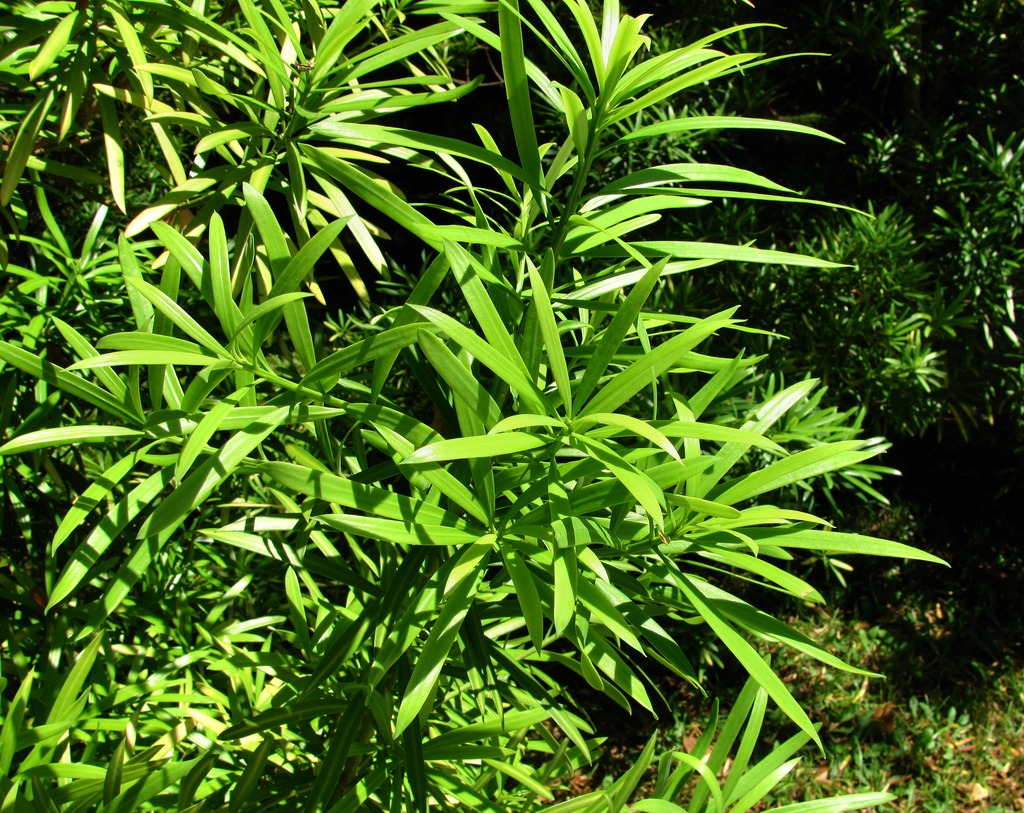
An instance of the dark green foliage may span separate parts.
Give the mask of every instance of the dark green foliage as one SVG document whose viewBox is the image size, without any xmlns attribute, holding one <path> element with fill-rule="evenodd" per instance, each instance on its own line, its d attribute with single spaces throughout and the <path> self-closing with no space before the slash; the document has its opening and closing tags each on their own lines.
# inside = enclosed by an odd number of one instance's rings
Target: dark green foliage
<svg viewBox="0 0 1024 813">
<path fill-rule="evenodd" d="M 831 53 L 829 59 L 811 56 L 783 60 L 771 70 L 732 79 L 679 107 L 650 111 L 656 121 L 696 109 L 816 124 L 847 143 L 797 141 L 787 136 L 723 132 L 711 140 L 667 140 L 652 147 L 668 155 L 720 156 L 739 161 L 813 197 L 844 203 L 880 217 L 878 222 L 836 212 L 828 218 L 807 218 L 802 210 L 732 208 L 709 210 L 699 222 L 702 233 L 741 239 L 756 235 L 776 246 L 793 247 L 855 266 L 823 277 L 798 270 L 751 269 L 745 274 L 699 274 L 686 294 L 694 304 L 713 310 L 725 302 L 752 300 L 752 323 L 776 329 L 790 341 L 763 343 L 772 348 L 771 369 L 792 378 L 808 366 L 825 377 L 839 403 L 867 408 L 866 426 L 888 435 L 939 433 L 950 427 L 967 436 L 981 423 L 997 422 L 1020 442 L 1024 375 L 1014 304 L 1024 283 L 1021 261 L 1022 195 L 1020 110 L 1024 109 L 1024 86 L 1016 44 L 1024 34 L 1024 8 L 1018 3 L 954 0 L 926 5 L 894 0 L 883 2 L 761 2 L 756 9 L 713 2 L 662 9 L 668 23 L 654 39 L 662 47 L 689 36 L 697 24 L 772 20 L 784 26 L 743 32 L 745 48 L 772 53 L 809 51 Z"/>
</svg>

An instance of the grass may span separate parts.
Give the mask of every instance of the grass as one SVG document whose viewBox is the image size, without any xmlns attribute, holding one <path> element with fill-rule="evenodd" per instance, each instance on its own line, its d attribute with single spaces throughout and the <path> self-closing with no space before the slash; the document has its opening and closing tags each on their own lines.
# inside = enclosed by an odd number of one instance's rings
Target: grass
<svg viewBox="0 0 1024 813">
<path fill-rule="evenodd" d="M 826 669 L 802 656 L 777 653 L 775 661 L 800 699 L 825 723 L 822 734 L 828 756 L 822 760 L 809 753 L 794 775 L 789 794 L 794 801 L 871 788 L 891 790 L 899 796 L 891 809 L 903 811 L 1024 811 L 1024 669 L 1019 661 L 965 662 L 953 655 L 964 672 L 958 686 L 927 685 L 921 670 L 937 669 L 932 658 L 949 656 L 948 643 L 957 637 L 949 611 L 940 601 L 922 608 L 908 602 L 884 608 L 881 618 L 858 619 L 855 613 L 804 613 L 790 622 L 825 642 L 847 660 L 887 674 L 888 680 L 868 680 Z"/>
</svg>

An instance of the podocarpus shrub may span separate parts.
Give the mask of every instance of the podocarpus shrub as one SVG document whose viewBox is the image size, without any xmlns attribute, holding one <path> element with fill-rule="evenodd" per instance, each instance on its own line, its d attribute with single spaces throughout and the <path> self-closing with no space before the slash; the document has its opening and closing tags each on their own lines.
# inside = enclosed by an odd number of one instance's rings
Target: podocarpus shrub
<svg viewBox="0 0 1024 813">
<path fill-rule="evenodd" d="M 770 503 L 779 488 L 871 458 L 878 445 L 853 438 L 789 452 L 769 437 L 772 427 L 807 400 L 813 381 L 783 388 L 734 427 L 705 419 L 716 400 L 754 360 L 713 355 L 709 338 L 742 328 L 733 308 L 701 319 L 650 308 L 650 293 L 667 278 L 728 260 L 826 266 L 807 256 L 711 242 L 640 240 L 665 210 L 698 207 L 723 197 L 787 200 L 791 194 L 765 178 L 733 167 L 695 163 L 642 167 L 594 189 L 590 170 L 601 157 L 661 132 L 730 126 L 822 135 L 804 126 L 768 121 L 693 117 L 624 133 L 618 126 L 664 98 L 763 61 L 760 55 L 716 50 L 729 31 L 647 60 L 643 22 L 606 0 L 598 20 L 582 0 L 565 0 L 569 32 L 542 2 L 360 2 L 256 6 L 246 0 L 229 9 L 144 2 L 53 11 L 41 6 L 21 40 L 8 36 L 8 70 L 20 78 L 26 114 L 10 147 L 2 200 L 47 199 L 37 171 L 91 183 L 87 170 L 38 156 L 78 125 L 75 113 L 96 92 L 112 202 L 128 210 L 121 132 L 152 132 L 166 161 L 166 192 L 132 216 L 116 247 L 132 329 L 88 337 L 68 318 L 51 322 L 76 361 L 60 365 L 17 340 L 0 343 L 2 362 L 60 394 L 59 425 L 17 424 L 0 453 L 29 471 L 83 459 L 88 479 L 44 546 L 32 539 L 41 585 L 10 584 L 20 609 L 7 623 L 4 670 L 14 695 L 4 694 L 1 790 L 10 809 L 315 810 L 532 809 L 593 755 L 601 734 L 558 677 L 568 671 L 623 708 L 652 708 L 650 664 L 697 684 L 686 650 L 689 625 L 706 625 L 752 678 L 708 758 L 717 719 L 691 753 L 663 755 L 651 796 L 630 809 L 673 810 L 684 793 L 692 809 L 747 809 L 780 781 L 817 729 L 749 639 L 781 641 L 838 668 L 857 670 L 720 586 L 721 570 L 810 602 L 822 596 L 779 564 L 806 550 L 933 559 L 909 546 L 833 531 L 824 519 Z M 404 304 L 373 317 L 357 342 L 327 347 L 317 326 L 318 260 L 330 253 L 362 294 L 355 255 L 384 272 L 383 223 L 420 239 L 429 256 Z M 373 122 L 388 112 L 447 102 L 471 90 L 450 81 L 436 57 L 457 33 L 500 58 L 515 149 L 503 154 L 482 124 L 473 143 Z M 385 178 L 398 162 L 439 172 L 451 186 L 440 207 L 411 206 Z M 623 810 L 652 761 L 653 742 L 615 785 L 548 810 Z M 750 758 L 768 699 L 791 717 L 799 732 L 755 765 Z M 539 143 L 534 105 L 549 105 L 565 124 L 555 142 Z M 527 42 L 556 54 L 564 75 L 549 77 L 526 58 Z M 890 796 L 864 793 L 812 808 L 838 811 L 876 805 Z M 284 223 L 267 200 L 273 191 L 288 201 Z M 435 307 L 443 292 L 460 303 L 449 313 Z M 721 784 L 716 776 L 735 746 L 731 771 Z M 187 169 L 178 156 L 184 144 L 197 156 Z"/>
</svg>

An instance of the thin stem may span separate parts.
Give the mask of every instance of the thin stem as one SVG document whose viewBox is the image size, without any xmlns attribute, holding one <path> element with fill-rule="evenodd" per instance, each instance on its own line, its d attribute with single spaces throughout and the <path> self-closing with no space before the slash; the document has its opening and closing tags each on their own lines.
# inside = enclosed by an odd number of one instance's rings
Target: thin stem
<svg viewBox="0 0 1024 813">
<path fill-rule="evenodd" d="M 599 136 L 603 129 L 602 123 L 605 117 L 605 98 L 599 97 L 593 111 L 588 135 L 587 144 L 582 160 L 577 165 L 571 189 L 565 206 L 560 217 L 552 245 L 556 268 L 559 262 L 561 248 L 570 227 L 570 220 L 576 213 L 595 158 L 599 151 Z"/>
</svg>

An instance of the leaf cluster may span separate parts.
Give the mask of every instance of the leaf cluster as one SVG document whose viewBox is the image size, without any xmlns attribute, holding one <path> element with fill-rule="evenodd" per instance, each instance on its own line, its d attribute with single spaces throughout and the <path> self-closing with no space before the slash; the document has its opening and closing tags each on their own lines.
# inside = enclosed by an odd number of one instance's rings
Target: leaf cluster
<svg viewBox="0 0 1024 813">
<path fill-rule="evenodd" d="M 88 460 L 74 499 L 50 535 L 32 532 L 38 571 L 4 585 L 15 607 L 2 667 L 15 692 L 4 696 L 0 791 L 9 810 L 261 810 L 300 805 L 306 810 L 531 809 L 595 754 L 600 716 L 573 699 L 584 684 L 626 709 L 654 709 L 655 665 L 698 685 L 687 650 L 692 626 L 707 629 L 752 678 L 705 764 L 716 721 L 695 753 L 661 757 L 655 797 L 632 808 L 675 811 L 696 771 L 689 809 L 746 809 L 774 788 L 818 729 L 754 644 L 777 640 L 836 668 L 861 672 L 724 587 L 723 573 L 808 602 L 823 598 L 784 565 L 809 551 L 938 560 L 909 546 L 836 531 L 822 517 L 772 504 L 778 490 L 864 462 L 880 448 L 851 434 L 791 450 L 769 435 L 811 396 L 814 380 L 783 387 L 733 420 L 715 420 L 715 407 L 758 358 L 715 352 L 711 337 L 744 330 L 733 307 L 700 318 L 657 308 L 652 294 L 678 275 L 732 261 L 833 269 L 834 262 L 745 244 L 643 239 L 663 214 L 730 200 L 790 201 L 794 192 L 758 174 L 717 163 L 673 162 L 636 169 L 594 186 L 592 168 L 607 155 L 668 132 L 722 127 L 700 116 L 624 133 L 621 125 L 673 95 L 765 62 L 761 54 L 721 51 L 726 31 L 650 56 L 644 22 L 606 0 L 598 16 L 581 0 L 564 0 L 571 30 L 540 0 L 250 4 L 226 7 L 160 3 L 26 7 L 27 29 L 6 28 L 4 67 L 19 81 L 26 108 L 11 145 L 0 198 L 12 211 L 51 174 L 85 185 L 96 179 L 63 162 L 34 164 L 50 143 L 68 138 L 86 101 L 96 95 L 108 195 L 127 220 L 105 256 L 117 271 L 120 320 L 106 329 L 49 313 L 33 314 L 61 335 L 67 360 L 40 354 L 25 338 L 0 341 L 0 358 L 13 381 L 36 380 L 63 405 L 38 422 L 5 413 L 5 477 Z M 453 35 L 471 36 L 500 59 L 514 148 L 503 152 L 482 122 L 472 142 L 378 120 L 399 111 L 449 104 L 474 88 L 451 80 L 437 55 Z M 323 341 L 318 274 L 328 256 L 364 297 L 358 264 L 384 274 L 383 221 L 419 242 L 426 258 L 403 302 L 379 313 L 340 348 Z M 159 146 L 163 188 L 137 212 L 129 210 L 121 137 L 129 121 Z M 382 171 L 395 163 L 430 170 L 451 185 L 441 210 L 412 205 Z M 624 810 L 653 756 L 652 746 L 616 786 L 551 808 Z M 751 765 L 750 754 L 769 698 L 799 731 L 768 759 Z M 847 810 L 881 803 L 889 796 L 868 794 L 790 810 Z M 400 373 L 430 406 L 426 415 L 388 389 Z M 734 126 L 820 135 L 806 126 L 740 118 Z M 537 136 L 541 107 L 561 123 L 551 141 Z M 527 56 L 546 49 L 561 66 L 554 76 Z M 734 745 L 739 749 L 725 786 L 714 776 Z M 69 260 L 69 280 L 88 273 Z"/>
</svg>

